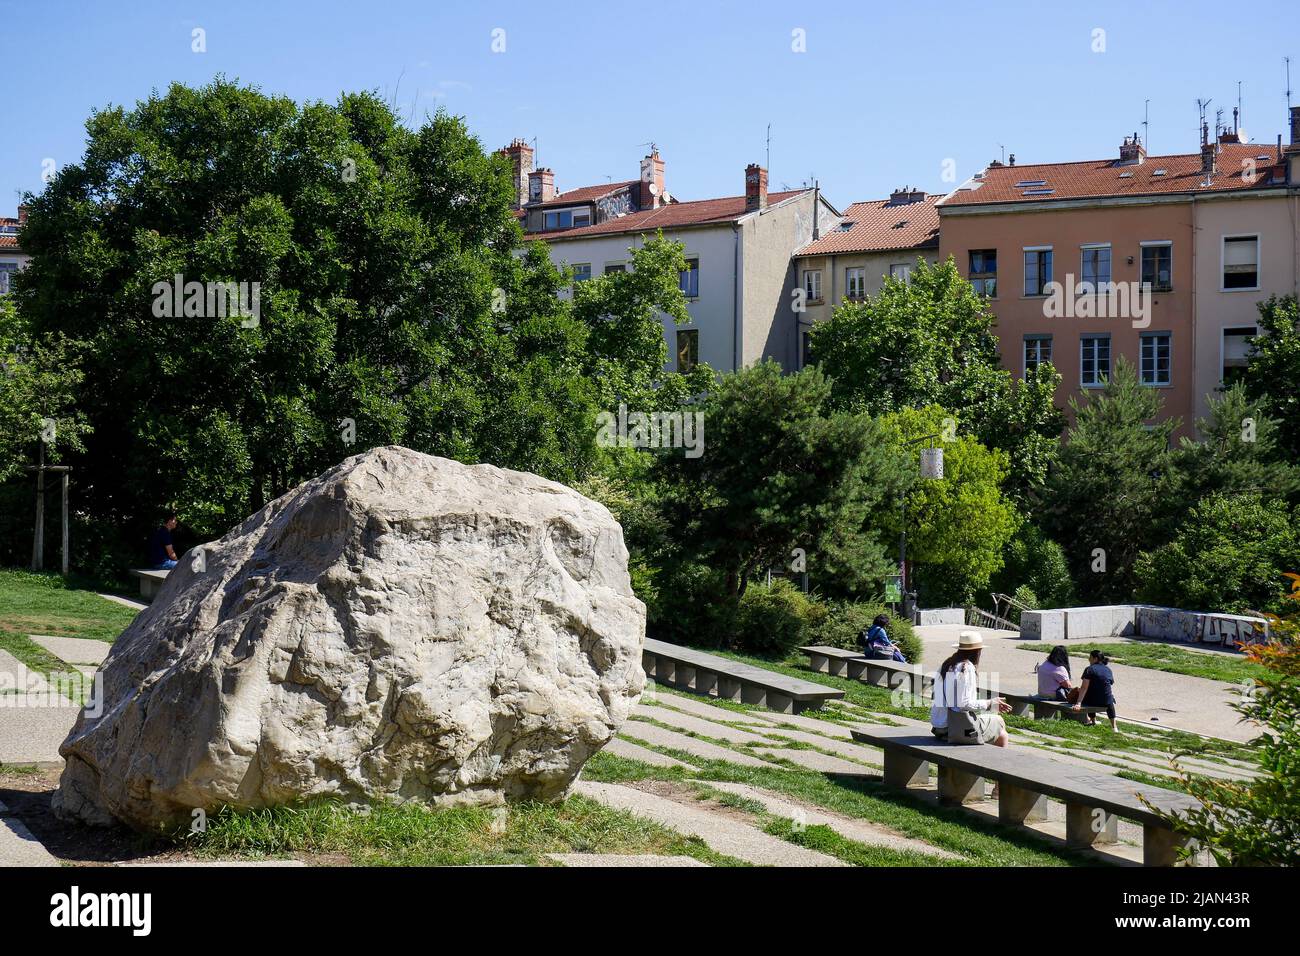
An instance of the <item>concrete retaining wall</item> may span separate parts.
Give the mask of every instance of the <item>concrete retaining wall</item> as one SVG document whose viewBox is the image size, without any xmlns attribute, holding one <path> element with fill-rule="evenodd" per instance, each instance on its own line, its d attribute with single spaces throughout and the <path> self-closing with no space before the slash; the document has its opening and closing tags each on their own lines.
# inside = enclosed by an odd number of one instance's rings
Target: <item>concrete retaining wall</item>
<svg viewBox="0 0 1300 956">
<path fill-rule="evenodd" d="M 916 609 L 914 623 L 919 626 L 924 625 L 955 624 L 960 625 L 965 624 L 965 608 L 951 607 L 949 608 L 923 609 Z"/>
<path fill-rule="evenodd" d="M 1262 618 L 1238 615 L 1198 612 L 1147 605 L 1117 605 L 1077 608 L 1051 609 L 1022 612 L 1020 633 L 1027 639 L 1054 644 L 1069 639 L 1076 640 L 1139 636 L 1171 641 L 1228 644 L 1260 642 L 1268 638 L 1268 623 Z"/>
</svg>

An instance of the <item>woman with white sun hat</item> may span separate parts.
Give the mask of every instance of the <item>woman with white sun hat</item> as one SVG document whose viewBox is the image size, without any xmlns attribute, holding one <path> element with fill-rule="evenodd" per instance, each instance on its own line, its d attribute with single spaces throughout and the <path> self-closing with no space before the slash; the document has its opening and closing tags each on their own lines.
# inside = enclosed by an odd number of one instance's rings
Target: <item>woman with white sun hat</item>
<svg viewBox="0 0 1300 956">
<path fill-rule="evenodd" d="M 1005 722 L 1000 714 L 1012 709 L 1002 698 L 980 699 L 977 692 L 977 671 L 982 645 L 982 637 L 977 631 L 967 630 L 959 633 L 954 653 L 942 663 L 934 681 L 931 715 L 932 730 L 936 737 L 948 738 L 949 709 L 967 712 L 975 728 L 980 743 L 990 743 L 1004 747 L 1009 743 Z"/>
</svg>

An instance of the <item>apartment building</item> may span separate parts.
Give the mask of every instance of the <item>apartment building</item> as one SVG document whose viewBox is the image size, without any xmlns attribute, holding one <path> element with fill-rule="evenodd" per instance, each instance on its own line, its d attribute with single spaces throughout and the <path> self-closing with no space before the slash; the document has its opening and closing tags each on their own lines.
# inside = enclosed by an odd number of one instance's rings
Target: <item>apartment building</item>
<svg viewBox="0 0 1300 956">
<path fill-rule="evenodd" d="M 812 240 L 815 232 L 837 222 L 841 216 L 814 188 L 769 192 L 767 170 L 753 163 L 744 170 L 742 195 L 682 202 L 666 189 L 664 160 L 654 148 L 641 162 L 638 179 L 556 191 L 551 168 L 533 169 L 533 151 L 519 139 L 502 151 L 511 159 L 519 200 L 519 214 L 528 240 L 545 240 L 553 263 L 573 268 L 577 281 L 628 268 L 632 251 L 659 232 L 684 245 L 688 268 L 678 278 L 687 297 L 690 322 L 681 326 L 663 316 L 669 370 L 684 370 L 701 361 L 720 371 L 732 370 L 774 357 L 787 371 L 798 367 L 799 345 L 792 253 Z"/>
<path fill-rule="evenodd" d="M 21 248 L 19 235 L 26 222 L 27 208 L 20 205 L 17 218 L 0 217 L 0 294 L 7 294 L 10 289 L 10 277 L 26 265 L 30 258 Z"/>
<path fill-rule="evenodd" d="M 1025 165 L 993 163 L 939 203 L 941 258 L 951 255 L 975 288 L 987 296 L 995 314 L 1004 365 L 1016 374 L 1049 360 L 1063 376 L 1059 403 L 1103 386 L 1115 361 L 1123 355 L 1137 368 L 1141 382 L 1162 392 L 1163 415 L 1181 418 L 1180 434 L 1190 434 L 1195 416 L 1205 410 L 1205 395 L 1222 380 L 1223 329 L 1233 330 L 1227 345 L 1233 356 L 1244 355 L 1236 330 L 1248 328 L 1247 308 L 1271 289 L 1291 291 L 1295 274 L 1282 260 L 1295 255 L 1295 227 L 1282 221 L 1288 186 L 1285 150 L 1251 143 L 1236 129 L 1210 137 L 1205 129 L 1200 152 L 1149 157 L 1136 134 L 1125 138 L 1115 157 L 1091 161 Z M 1283 250 L 1267 261 L 1270 279 L 1264 282 L 1263 248 L 1271 243 Z M 1230 306 L 1210 300 L 1225 297 Z"/>
<path fill-rule="evenodd" d="M 803 290 L 805 311 L 799 316 L 800 363 L 806 362 L 808 333 L 816 322 L 829 317 L 835 307 L 845 300 L 856 301 L 879 292 L 889 277 L 906 279 L 919 258 L 934 265 L 939 259 L 939 218 L 937 206 L 942 197 L 906 187 L 892 192 L 888 199 L 851 203 L 841 219 L 795 253 L 799 284 Z"/>
</svg>

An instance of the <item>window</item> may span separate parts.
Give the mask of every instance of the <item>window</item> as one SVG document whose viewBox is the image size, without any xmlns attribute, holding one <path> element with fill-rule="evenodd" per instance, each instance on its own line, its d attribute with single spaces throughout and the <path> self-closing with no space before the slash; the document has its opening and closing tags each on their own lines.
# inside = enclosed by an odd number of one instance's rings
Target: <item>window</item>
<svg viewBox="0 0 1300 956">
<path fill-rule="evenodd" d="M 18 264 L 13 262 L 0 262 L 0 294 L 8 294 L 11 290 L 10 277 L 18 271 Z"/>
<path fill-rule="evenodd" d="M 806 366 L 811 364 L 811 339 L 809 330 L 805 330 L 801 333 L 803 365 Z"/>
<path fill-rule="evenodd" d="M 575 283 L 590 280 L 592 277 L 592 268 L 590 263 L 573 263 L 574 279 Z"/>
<path fill-rule="evenodd" d="M 677 367 L 679 372 L 689 372 L 698 365 L 698 330 L 677 330 Z"/>
<path fill-rule="evenodd" d="M 1164 292 L 1172 290 L 1172 244 L 1167 242 L 1143 243 L 1141 249 L 1141 282 L 1151 287 L 1153 292 Z"/>
<path fill-rule="evenodd" d="M 861 267 L 846 268 L 846 296 L 850 299 L 861 299 L 865 297 L 865 269 Z"/>
<path fill-rule="evenodd" d="M 544 229 L 548 230 L 570 228 L 573 224 L 573 214 L 572 210 L 564 210 L 555 212 L 546 212 L 544 215 Z"/>
<path fill-rule="evenodd" d="M 625 263 L 610 263 L 605 265 L 605 274 L 618 273 L 624 273 L 627 271 L 627 267 Z"/>
<path fill-rule="evenodd" d="M 1258 334 L 1255 326 L 1247 327 L 1225 328 L 1222 332 L 1222 366 L 1221 381 L 1226 388 L 1241 379 L 1246 369 L 1250 348 L 1250 339 Z"/>
<path fill-rule="evenodd" d="M 590 213 L 586 211 L 574 212 L 572 216 L 572 225 L 575 227 L 591 225 Z"/>
<path fill-rule="evenodd" d="M 1105 384 L 1110 374 L 1110 335 L 1083 335 L 1081 339 L 1081 351 L 1080 382 L 1083 387 L 1099 387 Z"/>
<path fill-rule="evenodd" d="M 1239 237 L 1225 237 L 1223 241 L 1223 281 L 1222 288 L 1226 290 L 1258 288 L 1258 236 L 1243 236 Z"/>
<path fill-rule="evenodd" d="M 910 274 L 912 270 L 911 265 L 906 263 L 900 263 L 889 265 L 889 276 L 905 282 L 909 281 Z"/>
<path fill-rule="evenodd" d="M 1052 335 L 1027 335 L 1024 339 L 1024 369 L 1026 373 L 1032 369 L 1036 368 L 1041 364 L 1050 362 L 1052 355 Z"/>
<path fill-rule="evenodd" d="M 806 270 L 803 274 L 803 287 L 805 292 L 806 300 L 815 302 L 821 300 L 821 270 Z"/>
<path fill-rule="evenodd" d="M 1171 333 L 1159 332 L 1157 333 L 1142 333 L 1141 338 L 1140 367 L 1140 380 L 1143 385 L 1166 386 L 1171 383 Z"/>
<path fill-rule="evenodd" d="M 996 296 L 997 274 L 997 249 L 969 250 L 969 267 L 968 274 L 971 285 L 977 293 L 991 298 Z"/>
<path fill-rule="evenodd" d="M 1051 248 L 1029 248 L 1024 250 L 1024 296 L 1038 296 L 1047 294 L 1047 286 L 1052 280 L 1052 262 L 1053 256 Z"/>
<path fill-rule="evenodd" d="M 687 270 L 679 272 L 679 288 L 689 298 L 697 298 L 699 294 L 699 258 L 687 258 Z"/>
<path fill-rule="evenodd" d="M 1087 285 L 1090 292 L 1096 292 L 1101 284 L 1111 282 L 1111 249 L 1109 245 L 1091 245 L 1082 247 L 1081 254 L 1081 270 L 1082 282 Z"/>
</svg>

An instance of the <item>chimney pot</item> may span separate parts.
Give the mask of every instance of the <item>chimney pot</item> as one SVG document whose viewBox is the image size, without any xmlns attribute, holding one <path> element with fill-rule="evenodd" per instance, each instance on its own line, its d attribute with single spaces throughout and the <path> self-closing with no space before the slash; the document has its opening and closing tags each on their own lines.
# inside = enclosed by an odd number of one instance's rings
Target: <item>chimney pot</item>
<svg viewBox="0 0 1300 956">
<path fill-rule="evenodd" d="M 1125 137 L 1119 150 L 1119 165 L 1139 165 L 1143 163 L 1147 154 L 1139 136 L 1135 133 Z"/>
<path fill-rule="evenodd" d="M 556 194 L 553 169 L 544 167 L 528 173 L 528 201 L 531 203 L 548 201 L 554 198 Z"/>
<path fill-rule="evenodd" d="M 750 163 L 745 169 L 745 208 L 747 212 L 764 209 L 768 206 L 768 171 L 757 164 Z"/>
<path fill-rule="evenodd" d="M 1218 148 L 1216 143 L 1207 143 L 1201 146 L 1201 171 L 1209 176 L 1217 172 L 1217 156 Z"/>
</svg>

